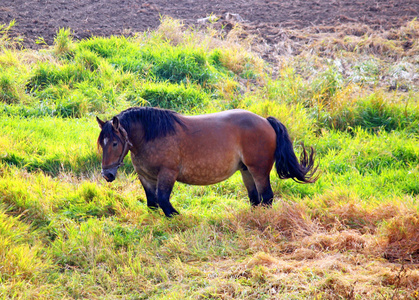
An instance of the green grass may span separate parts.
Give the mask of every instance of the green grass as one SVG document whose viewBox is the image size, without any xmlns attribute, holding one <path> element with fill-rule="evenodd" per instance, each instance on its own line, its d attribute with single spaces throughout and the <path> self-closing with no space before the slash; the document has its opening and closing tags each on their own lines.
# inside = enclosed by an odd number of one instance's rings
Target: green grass
<svg viewBox="0 0 419 300">
<path fill-rule="evenodd" d="M 16 50 L 6 32 L 0 27 L 0 151 L 0 294 L 3 299 L 273 299 L 315 299 L 415 297 L 419 281 L 419 274 L 413 262 L 418 262 L 417 234 L 419 227 L 419 108 L 417 85 L 407 92 L 391 91 L 379 85 L 380 73 L 390 69 L 377 57 L 356 61 L 349 67 L 355 72 L 348 75 L 333 60 L 313 59 L 312 54 L 301 54 L 280 67 L 277 78 L 270 77 L 271 68 L 236 39 L 240 29 L 221 39 L 209 31 L 205 33 L 183 28 L 178 21 L 166 18 L 158 31 L 130 37 L 98 37 L 74 42 L 69 29 L 59 30 L 53 46 L 40 51 Z M 279 180 L 273 171 L 271 177 L 275 198 L 273 208 L 251 209 L 239 173 L 219 184 L 204 187 L 175 184 L 171 201 L 181 215 L 169 220 L 161 212 L 147 210 L 145 194 L 136 178 L 128 156 L 115 182 L 107 183 L 100 176 L 100 154 L 95 143 L 100 130 L 95 120 L 96 114 L 107 118 L 132 105 L 147 105 L 173 109 L 186 114 L 200 114 L 234 108 L 244 108 L 266 117 L 271 115 L 281 120 L 289 130 L 297 152 L 301 150 L 299 143 L 314 147 L 320 163 L 321 177 L 315 184 L 303 185 L 290 180 Z M 340 54 L 344 59 L 360 53 L 348 51 Z M 401 62 L 394 62 L 393 69 L 399 68 Z"/>
<path fill-rule="evenodd" d="M 30 107 L 42 110 L 44 114 L 66 117 L 79 117 L 94 112 L 117 111 L 130 106 L 148 104 L 154 106 L 183 110 L 204 106 L 211 99 L 217 99 L 221 97 L 215 88 L 233 75 L 214 58 L 217 52 L 207 52 L 202 47 L 173 46 L 159 37 L 152 37 L 148 39 L 116 37 L 104 38 L 94 38 L 76 43 L 72 42 L 68 30 L 59 30 L 52 53 L 56 58 L 55 63 L 41 61 L 33 65 L 24 88 L 30 91 L 31 100 Z M 0 81 L 5 101 L 15 103 L 12 82 L 4 75 L 4 80 Z"/>
<path fill-rule="evenodd" d="M 1 160 L 9 165 L 13 165 L 26 170 L 30 172 L 39 170 L 57 177 L 61 173 L 66 173 L 71 172 L 77 175 L 89 176 L 94 170 L 100 162 L 99 154 L 96 149 L 95 136 L 94 131 L 97 130 L 97 125 L 86 119 L 66 119 L 50 117 L 40 118 L 3 117 L 1 127 L 2 135 L 0 141 L 2 155 Z"/>
</svg>

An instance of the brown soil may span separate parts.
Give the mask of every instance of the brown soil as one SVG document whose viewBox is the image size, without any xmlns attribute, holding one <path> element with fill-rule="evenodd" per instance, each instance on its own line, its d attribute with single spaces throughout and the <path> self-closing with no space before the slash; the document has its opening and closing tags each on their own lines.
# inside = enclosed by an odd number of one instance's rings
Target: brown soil
<svg viewBox="0 0 419 300">
<path fill-rule="evenodd" d="M 152 0 L 146 1 L 130 0 L 3 0 L 0 3 L 0 24 L 7 24 L 13 20 L 17 20 L 12 35 L 16 36 L 21 35 L 24 39 L 24 46 L 31 48 L 37 48 L 36 41 L 38 37 L 43 37 L 48 44 L 52 44 L 55 35 L 58 29 L 64 27 L 73 29 L 75 38 L 86 38 L 92 36 L 104 36 L 124 34 L 144 31 L 157 28 L 160 23 L 160 16 L 166 15 L 183 20 L 186 25 L 197 24 L 197 19 L 204 18 L 211 14 L 224 17 L 226 13 L 239 14 L 246 26 L 259 34 L 269 43 L 275 43 L 279 34 L 283 28 L 331 27 L 343 24 L 354 23 L 368 24 L 373 29 L 388 29 L 399 26 L 413 19 L 419 15 L 419 1 L 413 0 L 298 0 L 291 1 L 279 0 L 235 0 L 180 0 L 176 1 L 162 0 Z"/>
</svg>

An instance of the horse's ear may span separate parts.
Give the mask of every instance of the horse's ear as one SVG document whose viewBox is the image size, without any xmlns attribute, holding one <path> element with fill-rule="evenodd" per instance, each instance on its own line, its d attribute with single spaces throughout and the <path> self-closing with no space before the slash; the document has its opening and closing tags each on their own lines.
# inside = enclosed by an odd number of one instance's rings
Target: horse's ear
<svg viewBox="0 0 419 300">
<path fill-rule="evenodd" d="M 101 129 L 102 129 L 104 124 L 106 123 L 100 119 L 100 118 L 96 116 L 96 119 Z"/>
<path fill-rule="evenodd" d="M 116 132 L 117 131 L 119 130 L 119 126 L 120 124 L 119 119 L 115 116 L 116 117 L 113 117 L 112 121 L 112 125 Z"/>
</svg>

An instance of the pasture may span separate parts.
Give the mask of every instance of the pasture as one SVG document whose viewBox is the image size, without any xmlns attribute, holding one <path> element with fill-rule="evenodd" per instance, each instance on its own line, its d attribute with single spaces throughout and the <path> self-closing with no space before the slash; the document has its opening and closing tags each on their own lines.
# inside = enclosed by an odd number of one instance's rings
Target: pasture
<svg viewBox="0 0 419 300">
<path fill-rule="evenodd" d="M 269 64 L 261 58 L 261 50 L 239 25 L 225 35 L 210 26 L 205 30 L 187 29 L 177 20 L 165 17 L 157 30 L 130 36 L 94 37 L 75 42 L 69 29 L 59 29 L 52 45 L 39 50 L 20 50 L 19 41 L 9 35 L 9 25 L 0 27 L 0 294 L 3 299 L 378 299 L 419 299 L 419 291 L 419 22 L 414 20 L 397 29 L 376 32 L 367 28 L 343 27 L 331 34 L 294 31 L 298 38 L 284 41 L 284 49 L 292 49 L 293 55 L 284 54 Z M 297 153 L 301 151 L 300 142 L 315 148 L 320 164 L 321 176 L 315 184 L 299 184 L 291 180 L 280 180 L 273 170 L 270 178 L 275 197 L 272 208 L 251 208 L 239 173 L 224 182 L 209 186 L 192 186 L 176 183 L 170 200 L 181 214 L 168 220 L 161 211 L 147 210 L 145 194 L 135 174 L 128 155 L 115 181 L 108 183 L 100 175 L 101 154 L 96 143 L 100 130 L 95 118 L 108 119 L 131 106 L 154 106 L 171 109 L 186 115 L 193 115 L 242 108 L 264 117 L 274 116 L 287 127 Z"/>
</svg>

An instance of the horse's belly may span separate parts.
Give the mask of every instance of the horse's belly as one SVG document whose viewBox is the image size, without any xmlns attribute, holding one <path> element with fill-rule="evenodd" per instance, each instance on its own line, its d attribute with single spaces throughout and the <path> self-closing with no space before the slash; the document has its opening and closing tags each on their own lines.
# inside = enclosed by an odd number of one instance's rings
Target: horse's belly
<svg viewBox="0 0 419 300">
<path fill-rule="evenodd" d="M 208 185 L 217 183 L 225 180 L 233 175 L 238 169 L 237 164 L 229 164 L 225 165 L 221 164 L 215 164 L 201 165 L 198 163 L 193 165 L 188 166 L 188 165 L 182 167 L 177 179 L 180 183 L 181 182 L 194 185 Z"/>
</svg>

